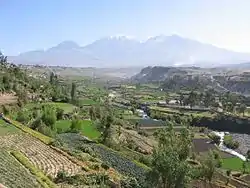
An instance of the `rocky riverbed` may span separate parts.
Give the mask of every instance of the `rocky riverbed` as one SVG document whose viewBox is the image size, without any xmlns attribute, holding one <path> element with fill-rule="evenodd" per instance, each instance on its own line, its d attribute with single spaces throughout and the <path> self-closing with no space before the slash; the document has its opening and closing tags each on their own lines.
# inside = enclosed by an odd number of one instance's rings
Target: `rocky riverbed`
<svg viewBox="0 0 250 188">
<path fill-rule="evenodd" d="M 250 135 L 248 134 L 243 134 L 233 133 L 229 133 L 232 135 L 233 139 L 239 142 L 239 144 L 240 144 L 238 149 L 236 149 L 236 151 L 244 155 L 246 154 L 249 149 L 250 151 Z"/>
</svg>

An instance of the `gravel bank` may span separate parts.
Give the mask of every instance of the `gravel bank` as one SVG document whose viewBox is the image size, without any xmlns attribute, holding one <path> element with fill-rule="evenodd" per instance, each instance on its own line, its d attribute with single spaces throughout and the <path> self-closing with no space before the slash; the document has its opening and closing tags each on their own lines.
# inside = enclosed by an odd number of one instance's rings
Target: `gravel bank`
<svg viewBox="0 0 250 188">
<path fill-rule="evenodd" d="M 233 133 L 229 133 L 232 135 L 233 139 L 239 142 L 239 144 L 240 144 L 238 149 L 236 149 L 236 151 L 244 155 L 246 154 L 249 149 L 250 151 L 250 135 L 248 134 L 243 134 Z"/>
</svg>

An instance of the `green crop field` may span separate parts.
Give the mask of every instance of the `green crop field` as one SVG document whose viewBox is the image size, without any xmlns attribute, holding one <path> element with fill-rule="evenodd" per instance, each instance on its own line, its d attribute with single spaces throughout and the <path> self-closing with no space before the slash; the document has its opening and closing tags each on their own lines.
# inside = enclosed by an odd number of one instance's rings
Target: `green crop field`
<svg viewBox="0 0 250 188">
<path fill-rule="evenodd" d="M 0 120 L 0 136 L 3 136 L 16 133 L 20 132 L 21 131 L 12 125 L 7 123 L 1 119 Z"/>
<path fill-rule="evenodd" d="M 0 159 L 1 163 L 0 168 L 0 183 L 1 183 L 7 187 L 10 188 L 18 188 L 16 187 L 34 188 L 41 187 L 39 183 L 36 181 L 36 177 L 34 176 L 23 166 L 10 154 L 6 151 L 0 150 Z"/>
<path fill-rule="evenodd" d="M 68 103 L 54 102 L 47 102 L 45 103 L 38 103 L 40 104 L 34 103 L 30 103 L 26 105 L 25 104 L 25 108 L 30 109 L 34 108 L 36 106 L 41 105 L 39 106 L 44 105 L 51 105 L 57 108 L 59 108 L 63 109 L 65 113 L 67 113 L 72 112 L 75 107 L 74 105 Z"/>
<path fill-rule="evenodd" d="M 80 104 L 83 105 L 92 105 L 97 104 L 99 103 L 93 100 L 88 98 L 83 98 L 85 99 L 80 99 Z"/>
<path fill-rule="evenodd" d="M 91 139 L 97 139 L 100 135 L 100 133 L 93 124 L 90 120 L 80 120 L 82 121 L 81 132 L 83 135 L 89 137 Z M 61 120 L 56 122 L 56 127 L 58 130 L 59 128 L 61 132 L 65 132 L 70 129 L 71 123 L 71 121 L 69 120 Z"/>
<path fill-rule="evenodd" d="M 227 169 L 235 171 L 243 171 L 243 162 L 240 158 L 236 157 L 232 157 L 234 158 L 229 158 L 223 159 L 222 166 L 223 169 Z M 247 172 L 250 172 L 250 162 L 247 162 L 246 169 Z"/>
</svg>

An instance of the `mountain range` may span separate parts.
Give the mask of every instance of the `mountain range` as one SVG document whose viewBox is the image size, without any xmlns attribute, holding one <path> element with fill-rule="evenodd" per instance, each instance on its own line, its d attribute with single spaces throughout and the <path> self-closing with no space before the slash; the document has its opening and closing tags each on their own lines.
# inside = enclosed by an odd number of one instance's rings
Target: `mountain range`
<svg viewBox="0 0 250 188">
<path fill-rule="evenodd" d="M 121 67 L 140 66 L 144 67 L 149 65 L 154 66 L 156 65 L 161 66 L 202 66 L 200 67 L 214 66 L 226 64 L 237 64 L 250 61 L 250 54 L 231 51 L 214 46 L 210 44 L 206 44 L 201 42 L 176 35 L 166 36 L 162 35 L 160 36 L 152 37 L 147 40 L 142 42 L 125 36 L 105 37 L 85 46 L 80 46 L 76 43 L 72 41 L 65 41 L 57 45 L 46 50 L 39 50 L 22 53 L 17 56 L 10 56 L 9 60 L 18 64 L 25 64 L 29 65 L 34 64 L 59 66 L 82 67 Z"/>
</svg>

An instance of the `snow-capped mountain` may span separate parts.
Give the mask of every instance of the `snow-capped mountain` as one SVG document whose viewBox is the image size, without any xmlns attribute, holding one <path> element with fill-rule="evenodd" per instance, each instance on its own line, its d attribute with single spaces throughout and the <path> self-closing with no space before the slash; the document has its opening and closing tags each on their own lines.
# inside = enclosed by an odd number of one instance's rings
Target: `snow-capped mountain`
<svg viewBox="0 0 250 188">
<path fill-rule="evenodd" d="M 169 36 L 159 35 L 161 36 L 152 37 L 147 40 L 142 42 L 130 37 L 122 36 L 113 36 L 102 38 L 88 45 L 82 47 L 72 41 L 65 41 L 47 50 L 40 50 L 23 53 L 17 56 L 8 58 L 16 63 L 29 64 L 45 64 L 50 65 L 73 66 L 84 67 L 88 66 L 95 67 L 117 67 L 159 65 L 163 66 L 186 65 L 191 65 L 206 66 L 228 64 L 245 62 L 250 60 L 250 54 L 234 52 L 211 45 L 202 43 L 197 41 L 176 35 Z"/>
</svg>

